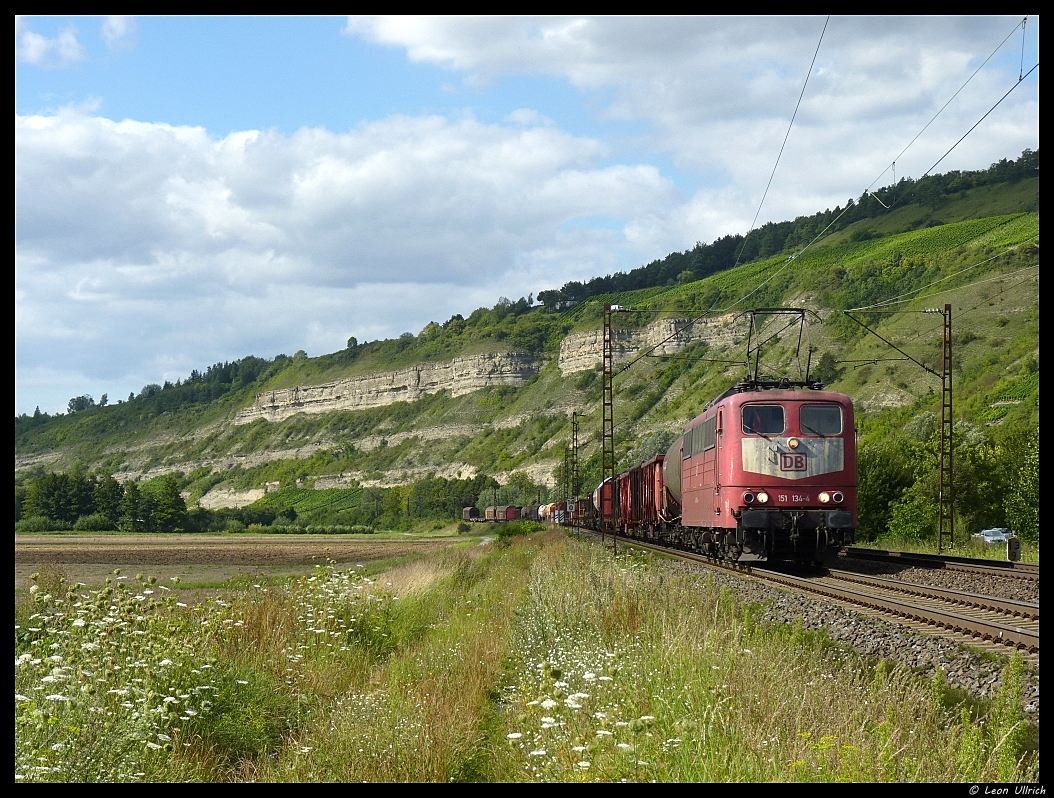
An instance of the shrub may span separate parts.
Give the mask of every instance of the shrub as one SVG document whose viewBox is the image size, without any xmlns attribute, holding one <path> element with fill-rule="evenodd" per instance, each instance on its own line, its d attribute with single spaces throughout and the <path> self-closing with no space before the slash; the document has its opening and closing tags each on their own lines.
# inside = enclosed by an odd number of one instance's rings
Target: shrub
<svg viewBox="0 0 1054 798">
<path fill-rule="evenodd" d="M 94 513 L 89 515 L 80 516 L 72 528 L 78 531 L 108 531 L 113 530 L 117 527 L 104 513 Z"/>
<path fill-rule="evenodd" d="M 226 525 L 226 531 L 231 532 L 243 532 L 246 528 L 245 524 L 239 520 L 235 519 L 230 519 Z"/>
<path fill-rule="evenodd" d="M 37 515 L 24 518 L 15 523 L 15 528 L 16 532 L 41 532 L 50 531 L 56 529 L 60 525 L 43 516 Z"/>
<path fill-rule="evenodd" d="M 517 536 L 522 536 L 537 532 L 543 531 L 546 529 L 545 525 L 539 522 L 521 519 L 499 524 L 496 533 L 499 541 L 507 541 L 511 538 Z"/>
</svg>

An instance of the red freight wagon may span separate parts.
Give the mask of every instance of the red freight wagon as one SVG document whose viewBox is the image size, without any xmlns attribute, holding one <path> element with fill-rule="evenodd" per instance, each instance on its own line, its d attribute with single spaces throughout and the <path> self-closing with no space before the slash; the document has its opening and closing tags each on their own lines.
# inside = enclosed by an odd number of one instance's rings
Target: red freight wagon
<svg viewBox="0 0 1054 798">
<path fill-rule="evenodd" d="M 640 528 L 654 533 L 655 526 L 663 519 L 665 494 L 663 480 L 663 455 L 657 455 L 650 460 L 632 468 L 618 479 L 619 497 L 619 519 L 624 532 L 628 534 L 631 527 Z"/>
<path fill-rule="evenodd" d="M 616 515 L 618 508 L 614 495 L 614 486 L 612 480 L 608 477 L 594 491 L 592 495 L 593 504 L 597 515 L 597 527 L 603 529 L 612 529 L 617 522 Z"/>
</svg>

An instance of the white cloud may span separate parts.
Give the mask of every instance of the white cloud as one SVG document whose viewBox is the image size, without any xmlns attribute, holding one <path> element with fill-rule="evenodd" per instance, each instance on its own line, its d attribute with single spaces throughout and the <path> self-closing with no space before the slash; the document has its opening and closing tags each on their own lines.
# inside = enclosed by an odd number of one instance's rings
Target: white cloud
<svg viewBox="0 0 1054 798">
<path fill-rule="evenodd" d="M 108 48 L 112 50 L 130 46 L 138 27 L 133 16 L 111 16 L 105 17 L 101 27 L 101 34 Z"/>
<path fill-rule="evenodd" d="M 86 50 L 77 39 L 77 30 L 71 26 L 52 39 L 31 31 L 28 24 L 23 18 L 16 18 L 15 28 L 16 56 L 20 62 L 48 68 L 63 68 L 87 58 Z"/>
<path fill-rule="evenodd" d="M 652 154 L 667 154 L 677 168 L 698 176 L 705 186 L 699 197 L 726 202 L 723 212 L 709 212 L 708 219 L 726 219 L 727 227 L 697 231 L 700 238 L 744 230 L 757 208 L 824 22 L 824 17 L 722 18 L 696 17 L 509 18 L 381 17 L 348 19 L 344 32 L 378 44 L 404 48 L 410 61 L 436 64 L 462 73 L 467 84 L 486 85 L 504 76 L 541 75 L 563 80 L 601 99 L 602 117 L 650 123 L 637 145 Z M 760 222 L 791 217 L 859 195 L 1021 18 L 1007 17 L 834 17 L 830 20 L 811 80 Z M 1018 59 L 1013 57 L 1020 40 L 1012 37 L 1002 54 L 983 70 L 898 165 L 898 174 L 922 174 L 1017 78 Z M 1038 145 L 1038 91 L 1033 83 L 1000 107 L 1000 125 L 993 120 L 966 142 L 941 169 L 974 168 Z"/>
<path fill-rule="evenodd" d="M 629 231 L 649 226 L 676 199 L 672 184 L 651 165 L 599 164 L 611 152 L 597 140 L 570 135 L 547 124 L 508 126 L 430 116 L 385 118 L 342 134 L 308 128 L 291 135 L 247 130 L 217 140 L 200 128 L 111 120 L 68 109 L 54 115 L 16 117 L 16 362 L 18 391 L 36 395 L 64 372 L 78 385 L 110 380 L 138 389 L 144 382 L 178 378 L 210 361 L 247 353 L 268 354 L 305 348 L 315 354 L 340 348 L 351 333 L 361 340 L 398 334 L 493 302 L 499 294 L 518 296 L 615 268 L 629 268 L 670 249 L 662 235 L 640 238 Z M 593 217 L 618 220 L 616 228 L 591 231 Z M 564 224 L 578 221 L 584 228 L 563 232 Z"/>
</svg>

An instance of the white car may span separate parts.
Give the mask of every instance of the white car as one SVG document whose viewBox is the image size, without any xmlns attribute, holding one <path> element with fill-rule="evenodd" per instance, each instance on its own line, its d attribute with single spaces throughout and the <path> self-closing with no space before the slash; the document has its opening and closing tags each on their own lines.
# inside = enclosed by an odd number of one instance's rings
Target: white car
<svg viewBox="0 0 1054 798">
<path fill-rule="evenodd" d="M 1014 534 L 1007 528 L 989 528 L 978 533 L 974 533 L 972 537 L 979 539 L 989 544 L 996 543 L 1004 543 Z"/>
</svg>

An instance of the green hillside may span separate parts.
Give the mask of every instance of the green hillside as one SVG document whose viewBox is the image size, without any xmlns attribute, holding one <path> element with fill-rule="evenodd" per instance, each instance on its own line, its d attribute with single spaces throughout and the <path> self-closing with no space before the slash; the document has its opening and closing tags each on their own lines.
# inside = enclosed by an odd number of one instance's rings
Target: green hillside
<svg viewBox="0 0 1054 798">
<path fill-rule="evenodd" d="M 460 496 L 471 482 L 479 500 L 485 485 L 510 483 L 503 500 L 525 502 L 544 493 L 541 483 L 561 474 L 572 409 L 584 414 L 581 457 L 587 487 L 598 479 L 599 380 L 596 369 L 562 374 L 557 359 L 567 335 L 599 328 L 605 301 L 636 309 L 615 316 L 617 326 L 637 330 L 664 316 L 727 316 L 752 307 L 805 306 L 823 318 L 810 328 L 814 374 L 854 398 L 859 409 L 863 470 L 874 465 L 863 455 L 874 449 L 876 466 L 872 530 L 883 531 L 907 503 L 925 507 L 932 475 L 932 417 L 939 417 L 939 381 L 841 313 L 903 296 L 894 313 L 860 310 L 854 316 L 932 368 L 941 356 L 941 317 L 914 312 L 952 303 L 955 339 L 955 413 L 962 439 L 961 471 L 974 481 L 960 491 L 962 525 L 1006 523 L 1014 501 L 1028 505 L 1021 463 L 1038 443 L 1038 177 L 959 189 L 852 222 L 796 257 L 791 249 L 698 279 L 683 275 L 643 289 L 595 294 L 578 304 L 537 307 L 522 298 L 429 325 L 416 336 L 358 344 L 322 357 L 249 358 L 215 366 L 176 385 L 150 386 L 120 405 L 87 406 L 62 416 L 16 417 L 16 519 L 22 511 L 19 496 L 43 470 L 64 471 L 74 468 L 149 479 L 175 473 L 192 500 L 216 485 L 239 491 L 279 482 L 283 487 L 254 506 L 272 517 L 287 506 L 316 521 L 370 523 L 369 506 L 356 491 L 294 491 L 297 482 L 342 473 L 363 486 L 419 494 Z M 231 420 L 262 391 L 317 383 L 496 350 L 531 353 L 543 363 L 540 373 L 522 387 L 488 388 L 456 397 L 443 390 L 414 402 L 235 425 Z M 675 356 L 643 359 L 616 379 L 616 450 L 621 466 L 659 451 L 709 400 L 743 376 L 743 366 L 721 361 L 743 359 L 741 344 L 701 341 Z M 793 339 L 773 341 L 763 352 L 764 367 L 775 375 L 792 368 Z M 394 524 L 396 503 L 372 502 Z M 416 506 L 422 515 L 430 513 L 423 498 Z"/>
</svg>

